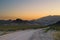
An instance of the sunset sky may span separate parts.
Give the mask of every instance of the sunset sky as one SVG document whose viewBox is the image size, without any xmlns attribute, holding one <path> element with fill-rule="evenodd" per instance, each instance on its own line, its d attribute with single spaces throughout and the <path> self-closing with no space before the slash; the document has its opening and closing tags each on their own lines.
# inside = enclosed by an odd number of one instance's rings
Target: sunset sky
<svg viewBox="0 0 60 40">
<path fill-rule="evenodd" d="M 13 19 L 20 18 L 26 20 L 30 20 L 39 18 L 50 15 L 60 15 L 60 0 L 0 0 L 0 19 Z"/>
</svg>

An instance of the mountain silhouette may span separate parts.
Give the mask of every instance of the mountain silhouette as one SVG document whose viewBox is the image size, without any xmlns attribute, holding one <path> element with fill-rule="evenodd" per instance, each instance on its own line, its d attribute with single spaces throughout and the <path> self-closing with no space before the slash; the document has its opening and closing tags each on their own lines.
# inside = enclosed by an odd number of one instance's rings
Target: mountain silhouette
<svg viewBox="0 0 60 40">
<path fill-rule="evenodd" d="M 28 24 L 37 25 L 37 24 L 43 26 L 50 25 L 55 23 L 59 21 L 60 21 L 60 16 L 56 15 L 52 16 L 51 15 L 47 16 L 44 17 L 40 18 L 39 18 L 35 20 L 27 21 L 29 20 L 23 20 L 19 18 L 18 18 L 14 20 L 0 20 L 0 25 L 7 24 L 15 23 L 16 24 L 22 24 L 20 23 L 24 24 Z"/>
</svg>

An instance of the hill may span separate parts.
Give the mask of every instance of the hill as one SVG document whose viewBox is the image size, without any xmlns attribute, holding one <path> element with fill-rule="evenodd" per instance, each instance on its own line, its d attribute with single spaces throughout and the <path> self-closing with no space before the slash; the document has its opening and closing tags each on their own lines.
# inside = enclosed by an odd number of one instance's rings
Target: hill
<svg viewBox="0 0 60 40">
<path fill-rule="evenodd" d="M 48 16 L 41 18 L 35 20 L 33 21 L 41 25 L 48 25 L 53 24 L 60 20 L 60 16 L 56 15 L 52 16 Z"/>
</svg>

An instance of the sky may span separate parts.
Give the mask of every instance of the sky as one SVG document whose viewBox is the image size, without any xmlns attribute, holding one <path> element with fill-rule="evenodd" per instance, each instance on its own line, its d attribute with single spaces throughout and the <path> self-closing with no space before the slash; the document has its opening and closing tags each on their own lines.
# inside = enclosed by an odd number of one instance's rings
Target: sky
<svg viewBox="0 0 60 40">
<path fill-rule="evenodd" d="M 60 0 L 0 0 L 0 19 L 13 19 L 20 18 L 24 20 L 31 20 L 40 18 L 45 16 L 52 15 L 60 15 Z"/>
</svg>

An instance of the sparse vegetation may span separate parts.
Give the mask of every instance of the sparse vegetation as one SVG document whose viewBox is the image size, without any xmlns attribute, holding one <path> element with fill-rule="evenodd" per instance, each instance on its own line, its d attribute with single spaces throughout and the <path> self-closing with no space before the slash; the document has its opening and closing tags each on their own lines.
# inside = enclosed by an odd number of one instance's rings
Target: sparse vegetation
<svg viewBox="0 0 60 40">
<path fill-rule="evenodd" d="M 56 40 L 60 40 L 60 31 L 58 31 L 53 34 L 54 35 L 54 39 Z"/>
<path fill-rule="evenodd" d="M 36 25 L 23 25 L 19 26 L 0 26 L 0 31 L 14 31 L 21 30 L 32 29 L 43 28 L 44 28 L 44 27 Z"/>
<path fill-rule="evenodd" d="M 15 32 L 13 31 L 24 30 L 31 29 L 35 29 L 44 28 L 44 27 L 37 25 L 24 25 L 14 26 L 8 25 L 10 26 L 0 26 L 0 30 L 2 33 L 1 32 L 0 36 L 3 35 L 7 34 L 7 33 L 12 31 Z"/>
<path fill-rule="evenodd" d="M 60 21 L 56 22 L 55 24 L 49 25 L 47 29 L 46 28 L 46 32 L 50 30 L 55 30 L 56 31 L 53 35 L 55 40 L 60 40 Z"/>
</svg>

